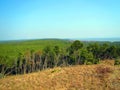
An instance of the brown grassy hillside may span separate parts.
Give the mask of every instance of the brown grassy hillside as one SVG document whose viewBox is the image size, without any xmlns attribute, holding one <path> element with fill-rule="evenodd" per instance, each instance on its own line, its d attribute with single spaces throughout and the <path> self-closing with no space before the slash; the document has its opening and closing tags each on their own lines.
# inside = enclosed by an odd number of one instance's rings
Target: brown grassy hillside
<svg viewBox="0 0 120 90">
<path fill-rule="evenodd" d="M 67 67 L 60 68 L 60 67 L 52 69 L 48 69 L 40 72 L 23 75 L 9 76 L 5 78 L 1 79 L 0 80 L 0 90 L 120 90 L 120 68 L 119 66 L 107 65 L 99 64 L 101 65 L 82 65 Z"/>
</svg>

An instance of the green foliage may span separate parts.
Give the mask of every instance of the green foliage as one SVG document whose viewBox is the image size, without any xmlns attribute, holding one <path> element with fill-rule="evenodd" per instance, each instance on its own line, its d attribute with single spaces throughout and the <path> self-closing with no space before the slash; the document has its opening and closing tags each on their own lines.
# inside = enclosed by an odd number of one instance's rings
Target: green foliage
<svg viewBox="0 0 120 90">
<path fill-rule="evenodd" d="M 82 50 L 81 48 L 80 57 L 82 64 L 86 64 L 88 62 L 94 63 L 94 57 L 92 53 L 93 52 L 88 52 L 88 50 L 84 48 Z"/>
<path fill-rule="evenodd" d="M 0 73 L 0 79 L 3 78 L 4 78 L 4 74 Z"/>
<path fill-rule="evenodd" d="M 120 65 L 120 59 L 116 59 L 115 61 L 115 65 Z"/>
<path fill-rule="evenodd" d="M 72 49 L 76 51 L 81 48 L 83 47 L 83 43 L 78 40 L 77 40 L 73 42 L 71 46 Z"/>
<path fill-rule="evenodd" d="M 60 50 L 59 46 L 55 46 L 53 50 L 54 50 L 54 51 L 57 56 L 60 52 Z"/>
<path fill-rule="evenodd" d="M 85 64 L 88 65 L 92 65 L 94 63 L 87 61 L 85 61 Z"/>
<path fill-rule="evenodd" d="M 75 41 L 59 40 L 33 40 L 29 41 L 23 41 L 17 42 L 19 41 L 14 42 L 10 42 L 0 43 L 0 74 L 3 70 L 5 73 L 12 74 L 21 74 L 33 72 L 40 70 L 46 69 L 47 68 L 51 68 L 59 66 L 64 66 L 75 65 L 84 64 L 89 65 L 94 64 L 98 64 L 101 59 L 113 59 L 119 57 L 120 53 L 120 46 L 113 43 L 112 44 L 96 42 L 82 42 L 77 40 Z M 120 61 L 116 59 L 115 64 L 120 64 Z"/>
<path fill-rule="evenodd" d="M 21 41 L 12 41 L 0 42 L 0 64 L 4 63 L 5 64 L 10 66 L 13 65 L 14 61 L 18 58 L 19 54 L 20 54 L 24 55 L 26 51 L 36 52 L 40 50 L 41 50 L 45 49 L 43 48 L 49 45 L 51 47 L 55 46 L 59 46 L 59 48 L 61 48 L 65 47 L 65 48 L 69 46 L 70 44 L 70 42 L 66 40 L 52 39 L 43 39 L 39 40 L 27 40 L 23 41 L 25 40 Z"/>
</svg>

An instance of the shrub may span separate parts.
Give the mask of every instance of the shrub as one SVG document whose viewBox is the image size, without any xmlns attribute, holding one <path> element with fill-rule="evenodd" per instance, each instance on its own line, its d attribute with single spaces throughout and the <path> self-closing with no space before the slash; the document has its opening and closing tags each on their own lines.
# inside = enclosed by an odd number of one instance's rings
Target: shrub
<svg viewBox="0 0 120 90">
<path fill-rule="evenodd" d="M 120 59 L 116 59 L 115 61 L 115 65 L 120 65 Z"/>
<path fill-rule="evenodd" d="M 90 62 L 86 62 L 86 65 L 92 65 L 94 63 Z"/>
<path fill-rule="evenodd" d="M 4 74 L 0 73 L 0 78 L 4 78 Z"/>
</svg>

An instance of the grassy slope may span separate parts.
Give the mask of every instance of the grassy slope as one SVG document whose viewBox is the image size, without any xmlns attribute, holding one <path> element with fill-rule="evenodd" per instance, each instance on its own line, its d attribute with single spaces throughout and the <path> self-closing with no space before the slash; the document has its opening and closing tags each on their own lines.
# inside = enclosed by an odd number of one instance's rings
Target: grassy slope
<svg viewBox="0 0 120 90">
<path fill-rule="evenodd" d="M 7 78 L 0 79 L 0 90 L 36 90 L 120 90 L 120 76 L 119 78 L 120 72 L 120 68 L 119 66 L 105 65 L 83 65 L 79 66 L 79 65 L 77 66 L 65 67 L 61 68 L 59 67 L 52 69 L 45 70 L 40 72 L 23 75 L 11 76 L 5 77 Z"/>
</svg>

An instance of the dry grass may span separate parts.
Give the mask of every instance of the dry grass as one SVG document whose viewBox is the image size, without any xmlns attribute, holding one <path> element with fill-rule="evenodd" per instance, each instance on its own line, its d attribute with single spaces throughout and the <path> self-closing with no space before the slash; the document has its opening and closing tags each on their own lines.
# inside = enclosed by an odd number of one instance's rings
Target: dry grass
<svg viewBox="0 0 120 90">
<path fill-rule="evenodd" d="M 111 60 L 107 59 L 108 60 L 103 60 L 99 62 L 102 64 L 114 66 L 115 62 L 115 60 Z"/>
<path fill-rule="evenodd" d="M 11 76 L 5 77 L 7 78 L 0 79 L 0 90 L 120 90 L 120 76 L 119 78 L 120 72 L 120 68 L 119 66 L 105 65 L 101 64 L 99 65 L 87 65 L 75 66 L 60 68 L 60 67 L 52 69 L 45 70 L 40 72 L 23 75 Z"/>
</svg>

